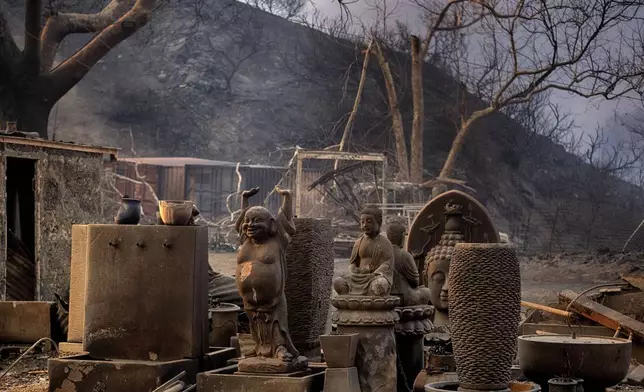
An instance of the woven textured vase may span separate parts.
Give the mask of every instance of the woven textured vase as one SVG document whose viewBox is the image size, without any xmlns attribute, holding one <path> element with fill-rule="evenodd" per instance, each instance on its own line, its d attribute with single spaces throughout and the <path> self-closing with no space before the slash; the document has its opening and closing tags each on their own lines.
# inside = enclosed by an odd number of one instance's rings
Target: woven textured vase
<svg viewBox="0 0 644 392">
<path fill-rule="evenodd" d="M 508 388 L 510 379 L 510 371 L 515 353 L 520 317 L 521 285 L 519 262 L 514 248 L 510 244 L 498 243 L 483 244 L 471 243 L 460 243 L 455 246 L 449 273 L 449 314 L 451 335 L 460 388 L 478 390 L 499 390 Z"/>
</svg>

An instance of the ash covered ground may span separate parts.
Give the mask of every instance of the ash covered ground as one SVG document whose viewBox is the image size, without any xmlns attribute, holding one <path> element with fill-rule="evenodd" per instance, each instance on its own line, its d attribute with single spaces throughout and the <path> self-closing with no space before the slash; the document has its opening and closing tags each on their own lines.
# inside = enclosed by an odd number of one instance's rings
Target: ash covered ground
<svg viewBox="0 0 644 392">
<path fill-rule="evenodd" d="M 644 270 L 644 254 L 577 253 L 573 254 L 544 255 L 521 258 L 521 263 L 523 299 L 544 304 L 557 301 L 557 293 L 566 289 L 581 291 L 596 284 L 617 281 L 622 273 L 631 273 Z M 10 392 L 47 392 L 47 355 L 39 353 L 29 356 L 15 367 L 0 382 L 0 390 Z M 211 266 L 217 271 L 227 274 L 233 275 L 235 270 L 236 253 L 211 253 L 209 259 Z M 342 275 L 348 271 L 348 259 L 335 259 L 335 276 Z M 0 359 L 0 375 L 16 358 L 14 357 Z M 644 388 L 621 386 L 615 389 L 644 392 Z"/>
</svg>

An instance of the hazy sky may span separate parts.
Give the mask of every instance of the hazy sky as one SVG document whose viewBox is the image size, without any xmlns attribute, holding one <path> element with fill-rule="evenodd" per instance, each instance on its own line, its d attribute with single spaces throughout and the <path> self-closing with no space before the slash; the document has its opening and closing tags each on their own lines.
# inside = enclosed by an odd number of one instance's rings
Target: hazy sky
<svg viewBox="0 0 644 392">
<path fill-rule="evenodd" d="M 601 98 L 591 100 L 558 91 L 553 91 L 553 99 L 575 117 L 575 121 L 582 131 L 593 131 L 597 125 L 602 125 L 613 116 L 616 108 L 622 111 L 627 111 L 630 104 L 626 102 L 607 101 Z M 412 30 L 424 30 L 423 23 L 419 14 L 417 6 L 413 4 L 412 0 L 386 0 L 389 7 L 396 7 L 396 18 L 409 26 L 412 26 Z M 373 2 L 379 0 L 345 0 L 355 22 L 366 21 L 368 25 L 374 18 L 376 14 L 373 10 Z M 316 9 L 323 15 L 333 18 L 341 15 L 341 8 L 336 0 L 313 0 L 306 8 L 309 13 Z M 421 31 L 417 31 L 422 35 Z"/>
</svg>

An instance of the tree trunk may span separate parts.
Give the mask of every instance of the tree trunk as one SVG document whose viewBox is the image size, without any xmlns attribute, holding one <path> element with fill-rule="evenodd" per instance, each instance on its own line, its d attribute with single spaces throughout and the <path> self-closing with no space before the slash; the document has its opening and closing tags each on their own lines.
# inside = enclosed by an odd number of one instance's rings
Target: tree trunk
<svg viewBox="0 0 644 392">
<path fill-rule="evenodd" d="M 458 156 L 464 144 L 466 137 L 469 133 L 474 122 L 481 118 L 490 114 L 496 110 L 490 106 L 490 107 L 474 112 L 466 121 L 462 122 L 461 126 L 456 135 L 447 158 L 441 171 L 439 177 L 441 179 L 447 179 L 453 174 Z"/>
<path fill-rule="evenodd" d="M 31 83 L 16 83 L 12 85 L 8 85 L 0 84 L 0 129 L 7 129 L 7 122 L 17 122 L 17 130 L 23 132 L 36 132 L 44 139 L 48 139 L 48 122 L 50 113 L 54 103 L 46 99 L 46 95 L 42 91 L 44 85 L 37 77 Z M 16 79 L 20 80 L 20 76 Z"/>
<path fill-rule="evenodd" d="M 424 107 L 423 84 L 423 77 L 422 73 L 423 67 L 423 59 L 420 52 L 420 42 L 417 36 L 411 36 L 411 75 L 413 106 L 413 119 L 410 144 L 410 180 L 415 183 L 421 183 L 423 179 L 423 155 Z"/>
<path fill-rule="evenodd" d="M 404 182 L 409 181 L 409 164 L 404 132 L 402 117 L 399 108 L 393 77 L 388 63 L 385 58 L 381 48 L 377 41 L 374 41 L 375 47 L 374 53 L 376 54 L 385 82 L 389 105 L 390 114 L 392 118 L 392 130 L 394 134 L 396 149 L 397 160 L 399 176 L 399 180 Z"/>
</svg>

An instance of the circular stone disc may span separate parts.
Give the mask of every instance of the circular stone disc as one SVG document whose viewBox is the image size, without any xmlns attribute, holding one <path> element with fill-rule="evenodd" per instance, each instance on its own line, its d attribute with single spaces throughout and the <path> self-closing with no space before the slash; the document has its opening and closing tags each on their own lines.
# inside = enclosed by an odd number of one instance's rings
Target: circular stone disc
<svg viewBox="0 0 644 392">
<path fill-rule="evenodd" d="M 485 207 L 470 195 L 457 190 L 452 190 L 442 194 L 428 202 L 416 216 L 409 229 L 406 245 L 406 250 L 414 256 L 428 251 L 438 244 L 443 233 L 446 220 L 444 215 L 446 203 L 458 204 L 463 206 L 461 210 L 464 218 L 469 218 L 478 223 L 472 224 L 467 224 L 464 233 L 466 242 L 473 243 L 500 243 L 499 233 Z"/>
</svg>

